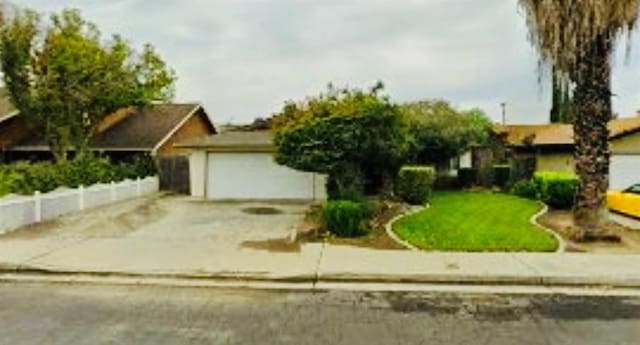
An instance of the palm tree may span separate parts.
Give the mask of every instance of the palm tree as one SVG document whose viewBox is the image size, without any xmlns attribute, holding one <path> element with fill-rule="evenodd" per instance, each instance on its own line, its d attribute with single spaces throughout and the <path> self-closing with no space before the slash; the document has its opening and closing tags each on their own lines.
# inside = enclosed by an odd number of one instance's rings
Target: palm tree
<svg viewBox="0 0 640 345">
<path fill-rule="evenodd" d="M 580 180 L 574 211 L 575 222 L 580 231 L 577 237 L 583 240 L 597 235 L 601 224 L 606 218 L 605 198 L 609 183 L 609 170 L 610 156 L 608 123 L 612 117 L 611 96 L 611 65 L 610 61 L 616 40 L 622 35 L 631 33 L 637 23 L 640 6 L 640 0 L 519 0 L 520 7 L 524 12 L 529 30 L 530 41 L 537 50 L 541 64 L 552 66 L 555 77 L 572 90 L 576 113 L 573 122 L 575 142 L 575 167 Z"/>
</svg>

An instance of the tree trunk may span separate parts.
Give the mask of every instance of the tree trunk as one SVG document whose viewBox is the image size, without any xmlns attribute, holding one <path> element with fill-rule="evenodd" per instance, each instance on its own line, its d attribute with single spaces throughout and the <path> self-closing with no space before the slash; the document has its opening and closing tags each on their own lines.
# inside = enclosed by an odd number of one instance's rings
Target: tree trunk
<svg viewBox="0 0 640 345">
<path fill-rule="evenodd" d="M 610 77 L 611 72 L 609 58 L 612 50 L 611 41 L 603 34 L 597 38 L 591 46 L 589 52 L 580 63 L 576 77 L 575 102 L 577 113 L 573 123 L 575 140 L 575 157 L 576 171 L 580 179 L 574 212 L 575 224 L 579 227 L 578 239 L 585 240 L 597 236 L 601 225 L 607 216 L 606 205 L 606 194 L 609 184 L 609 170 L 610 156 L 608 123 L 612 117 Z"/>
</svg>

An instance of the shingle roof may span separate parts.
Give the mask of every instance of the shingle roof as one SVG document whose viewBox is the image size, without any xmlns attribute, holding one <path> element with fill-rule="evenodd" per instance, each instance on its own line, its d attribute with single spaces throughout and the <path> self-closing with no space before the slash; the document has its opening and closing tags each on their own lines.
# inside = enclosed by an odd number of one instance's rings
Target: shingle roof
<svg viewBox="0 0 640 345">
<path fill-rule="evenodd" d="M 151 151 L 157 146 L 194 113 L 201 109 L 200 104 L 158 104 L 141 107 L 134 107 L 123 109 L 108 117 L 99 127 L 100 132 L 95 136 L 92 148 L 99 150 L 137 150 Z M 27 149 L 49 149 L 39 132 L 31 130 L 29 135 L 24 135 L 22 140 L 13 142 L 11 148 L 16 150 Z M 0 141 L 9 134 L 9 120 L 1 123 L 0 134 Z M 22 117 L 17 115 L 16 119 Z"/>
<path fill-rule="evenodd" d="M 494 127 L 494 130 L 497 134 L 504 135 L 507 143 L 513 146 L 527 146 L 531 145 L 535 146 L 554 145 L 574 145 L 574 140 L 573 129 L 572 125 L 560 124 L 546 124 L 544 125 L 509 125 L 505 126 L 499 125 Z M 614 139 L 624 135 L 640 131 L 640 116 L 633 118 L 623 118 L 612 120 L 609 124 L 610 138 Z"/>
<path fill-rule="evenodd" d="M 198 104 L 163 104 L 131 108 L 128 110 L 129 114 L 109 128 L 96 136 L 92 146 L 96 148 L 113 148 L 122 149 L 129 148 L 152 149 L 158 144 L 190 115 L 200 107 Z"/>
<path fill-rule="evenodd" d="M 212 151 L 255 152 L 273 151 L 274 149 L 272 142 L 273 137 L 271 132 L 266 130 L 258 131 L 229 131 L 218 134 L 205 137 L 197 138 L 176 144 L 176 147 L 189 148 L 195 148 L 206 149 Z"/>
</svg>

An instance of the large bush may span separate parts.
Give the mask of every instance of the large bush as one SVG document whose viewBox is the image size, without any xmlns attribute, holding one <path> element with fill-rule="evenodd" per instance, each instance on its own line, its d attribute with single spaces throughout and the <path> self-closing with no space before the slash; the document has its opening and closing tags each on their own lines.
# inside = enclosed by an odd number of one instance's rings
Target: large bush
<svg viewBox="0 0 640 345">
<path fill-rule="evenodd" d="M 131 179 L 147 177 L 155 174 L 155 166 L 152 158 L 148 156 L 137 157 L 128 162 L 113 164 L 106 158 L 89 155 L 85 155 L 72 161 L 55 164 L 48 162 L 31 163 L 27 162 L 20 162 L 3 166 L 0 170 L 0 195 L 11 193 L 29 195 L 37 191 L 44 193 L 63 187 L 75 188 L 81 185 L 88 186 L 99 183 L 117 182 L 126 179 Z"/>
<path fill-rule="evenodd" d="M 423 205 L 427 203 L 432 193 L 433 187 L 435 181 L 436 175 L 435 169 L 431 167 L 417 166 L 408 166 L 400 169 L 396 183 L 396 193 L 401 199 L 408 203 L 416 205 Z"/>
<path fill-rule="evenodd" d="M 537 172 L 534 176 L 533 180 L 537 187 L 540 199 L 551 207 L 558 209 L 568 209 L 572 208 L 575 202 L 575 198 L 579 184 L 579 179 L 574 173 L 556 172 Z"/>
<path fill-rule="evenodd" d="M 50 163 L 37 163 L 33 164 L 25 162 L 20 162 L 10 166 L 7 170 L 16 177 L 11 186 L 11 192 L 17 194 L 33 194 L 36 190 L 45 193 L 51 191 L 65 184 L 63 179 L 64 175 L 63 171 L 64 167 Z"/>
<path fill-rule="evenodd" d="M 322 215 L 324 228 L 331 233 L 339 237 L 356 237 L 364 235 L 368 232 L 368 221 L 371 216 L 371 211 L 370 206 L 366 203 L 347 200 L 328 201 L 324 206 Z"/>
<path fill-rule="evenodd" d="M 363 194 L 365 185 L 369 187 L 369 191 L 377 191 L 388 186 L 388 182 L 393 179 L 401 165 L 405 163 L 410 145 L 410 139 L 408 126 L 398 107 L 390 102 L 387 98 L 379 94 L 382 89 L 381 83 L 368 91 L 349 89 L 340 90 L 330 87 L 327 92 L 298 103 L 288 102 L 282 111 L 274 117 L 273 123 L 275 132 L 274 143 L 277 149 L 276 159 L 278 163 L 298 170 L 328 174 L 330 183 L 328 191 L 330 195 L 353 194 Z"/>
</svg>

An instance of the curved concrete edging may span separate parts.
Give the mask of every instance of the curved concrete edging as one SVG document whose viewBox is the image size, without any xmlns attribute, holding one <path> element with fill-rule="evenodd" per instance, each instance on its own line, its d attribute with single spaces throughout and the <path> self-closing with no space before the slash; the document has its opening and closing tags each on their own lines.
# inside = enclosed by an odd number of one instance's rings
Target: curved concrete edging
<svg viewBox="0 0 640 345">
<path fill-rule="evenodd" d="M 386 224 L 385 229 L 388 236 L 394 241 L 408 249 L 415 251 L 420 251 L 422 250 L 399 237 L 393 230 L 393 224 L 400 219 L 422 211 L 429 208 L 429 204 L 423 207 L 414 207 L 410 210 L 399 215 L 394 218 Z M 530 223 L 538 227 L 553 236 L 558 243 L 558 247 L 555 253 L 562 253 L 566 251 L 567 243 L 562 237 L 553 230 L 539 223 L 537 219 L 549 211 L 549 207 L 540 201 L 540 205 L 544 207 L 530 218 Z"/>
<path fill-rule="evenodd" d="M 539 212 L 535 214 L 530 218 L 530 222 L 534 225 L 542 229 L 553 236 L 557 240 L 558 244 L 558 249 L 557 247 L 556 253 L 562 253 L 566 251 L 567 244 L 565 240 L 557 233 L 553 230 L 541 224 L 537 221 L 539 217 L 543 216 L 545 214 L 549 211 L 549 206 L 541 202 L 539 204 L 543 207 Z"/>
<path fill-rule="evenodd" d="M 400 214 L 392 219 L 385 225 L 385 229 L 388 236 L 397 243 L 408 249 L 415 251 L 420 251 L 422 250 L 406 241 L 402 240 L 393 230 L 393 224 L 400 219 L 422 211 L 429 208 L 429 204 L 425 206 L 413 207 L 407 212 L 404 212 Z"/>
</svg>

